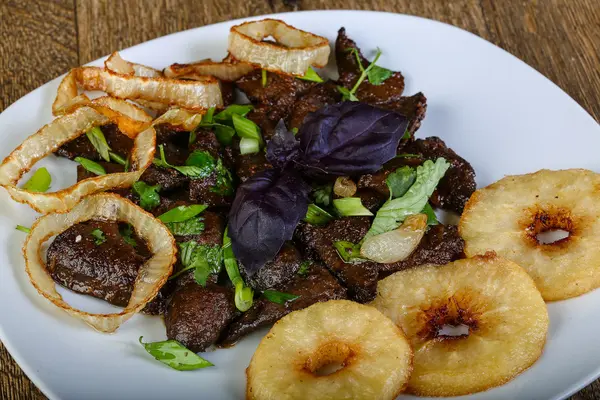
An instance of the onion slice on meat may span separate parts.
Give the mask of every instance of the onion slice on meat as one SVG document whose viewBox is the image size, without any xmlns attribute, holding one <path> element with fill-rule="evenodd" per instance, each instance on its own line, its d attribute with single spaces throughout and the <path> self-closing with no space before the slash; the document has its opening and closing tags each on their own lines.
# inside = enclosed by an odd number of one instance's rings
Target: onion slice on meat
<svg viewBox="0 0 600 400">
<path fill-rule="evenodd" d="M 254 70 L 254 66 L 248 63 L 242 62 L 227 62 L 229 61 L 216 62 L 208 59 L 189 64 L 173 64 L 163 70 L 165 76 L 171 78 L 175 78 L 192 79 L 196 80 L 203 76 L 212 76 L 221 80 L 229 82 L 237 80 L 243 76 Z"/>
<path fill-rule="evenodd" d="M 129 201 L 115 194 L 103 193 L 87 197 L 66 213 L 54 213 L 43 216 L 34 223 L 23 247 L 23 252 L 26 263 L 26 270 L 31 282 L 38 292 L 57 306 L 73 316 L 81 319 L 98 331 L 109 333 L 114 331 L 124 322 L 136 313 L 143 309 L 145 305 L 153 299 L 171 274 L 177 251 L 175 241 L 168 229 L 157 219 Z M 129 222 L 138 234 L 146 241 L 152 253 L 152 257 L 140 267 L 128 305 L 120 313 L 108 314 L 94 314 L 79 310 L 67 304 L 56 290 L 54 282 L 42 260 L 42 245 L 51 237 L 61 233 L 73 225 L 91 219 Z"/>
<path fill-rule="evenodd" d="M 195 129 L 202 120 L 203 113 L 193 113 L 193 112 L 181 109 L 171 109 L 153 121 L 153 126 L 161 124 L 167 124 L 175 126 L 180 127 L 188 131 Z"/>
<path fill-rule="evenodd" d="M 135 136 L 131 157 L 131 163 L 132 171 L 98 176 L 85 179 L 66 189 L 50 193 L 31 192 L 17 187 L 18 182 L 22 175 L 29 171 L 38 160 L 54 152 L 62 145 L 80 136 L 93 127 L 104 125 L 115 120 L 108 117 L 94 108 L 86 106 L 81 106 L 70 113 L 57 118 L 53 121 L 28 138 L 8 156 L 4 160 L 0 166 L 0 186 L 4 187 L 15 201 L 27 204 L 40 213 L 59 212 L 64 212 L 70 209 L 84 197 L 92 193 L 122 187 L 127 187 L 132 185 L 152 162 L 156 144 L 156 134 L 153 127 L 149 126 Z M 126 117 L 122 114 L 113 110 L 121 119 Z"/>
<path fill-rule="evenodd" d="M 52 108 L 55 115 L 60 115 L 73 106 L 73 103 L 80 103 L 82 98 L 78 94 L 79 89 L 94 91 L 95 90 L 102 91 L 114 97 L 136 101 L 150 108 L 164 110 L 167 106 L 172 106 L 195 110 L 207 109 L 211 107 L 221 107 L 223 103 L 219 80 L 213 77 L 200 77 L 196 80 L 182 80 L 163 77 L 159 71 L 154 71 L 160 75 L 152 77 L 144 76 L 138 76 L 137 74 L 150 74 L 151 68 L 126 62 L 113 54 L 109 64 L 113 70 L 105 68 L 93 67 L 81 67 L 72 69 L 65 77 L 59 86 L 58 92 Z M 114 70 L 127 71 L 127 73 L 118 73 Z M 133 75 L 131 71 L 127 67 L 133 68 Z"/>
<path fill-rule="evenodd" d="M 327 64 L 330 52 L 329 41 L 325 38 L 293 27 L 279 20 L 271 19 L 265 19 L 258 21 L 253 21 L 234 26 L 230 30 L 228 49 L 229 53 L 237 60 L 246 62 L 274 72 L 282 72 L 299 76 L 304 75 L 310 66 L 322 67 Z M 263 39 L 270 37 L 271 35 L 277 43 L 264 42 Z"/>
</svg>

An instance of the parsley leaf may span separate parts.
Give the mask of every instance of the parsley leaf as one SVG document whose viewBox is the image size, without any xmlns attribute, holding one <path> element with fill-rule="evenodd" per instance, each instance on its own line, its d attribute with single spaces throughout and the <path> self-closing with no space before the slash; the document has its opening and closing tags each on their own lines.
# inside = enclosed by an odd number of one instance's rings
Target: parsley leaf
<svg viewBox="0 0 600 400">
<path fill-rule="evenodd" d="M 347 241 L 338 241 L 334 243 L 335 250 L 337 250 L 338 254 L 342 259 L 345 263 L 361 263 L 367 261 L 360 256 L 361 243 L 355 244 L 351 242 Z"/>
<path fill-rule="evenodd" d="M 168 163 L 165 157 L 164 149 L 164 145 L 159 145 L 160 159 L 154 159 L 153 162 L 154 165 L 164 168 L 171 168 L 176 170 L 182 174 L 191 178 L 195 178 L 200 176 L 203 172 L 201 169 L 195 166 L 175 166 Z"/>
<path fill-rule="evenodd" d="M 197 205 L 184 206 L 180 206 L 172 209 L 164 213 L 158 217 L 170 230 L 175 236 L 195 235 L 200 234 L 205 230 L 204 218 L 198 215 L 208 207 L 205 205 L 195 204 Z"/>
<path fill-rule="evenodd" d="M 160 197 L 158 193 L 161 189 L 160 185 L 151 186 L 142 181 L 138 181 L 133 184 L 133 189 L 135 193 L 139 196 L 140 200 L 140 206 L 146 210 L 150 210 L 156 207 L 160 204 Z"/>
<path fill-rule="evenodd" d="M 387 79 L 393 75 L 393 71 L 376 65 L 375 64 L 367 74 L 369 82 L 374 85 L 380 85 Z"/>
<path fill-rule="evenodd" d="M 171 231 L 173 235 L 179 236 L 194 235 L 198 235 L 202 233 L 205 229 L 204 217 L 194 217 L 185 221 L 179 222 L 174 222 L 166 223 L 167 228 Z"/>
<path fill-rule="evenodd" d="M 205 178 L 209 176 L 213 171 L 216 167 L 216 162 L 214 157 L 210 153 L 206 151 L 196 150 L 191 154 L 186 161 L 186 166 L 193 166 L 198 168 L 198 174 L 193 178 Z"/>
<path fill-rule="evenodd" d="M 204 359 L 185 347 L 179 342 L 174 340 L 170 340 L 148 343 L 142 342 L 143 336 L 140 336 L 139 341 L 144 347 L 147 352 L 157 360 L 174 369 L 179 371 L 194 370 L 212 366 L 215 365 Z"/>
<path fill-rule="evenodd" d="M 309 67 L 303 76 L 296 77 L 298 78 L 298 79 L 315 82 L 320 83 L 324 82 L 324 81 L 317 73 L 313 68 L 309 66 Z"/>
<path fill-rule="evenodd" d="M 234 191 L 233 184 L 233 179 L 230 171 L 225 167 L 220 158 L 219 158 L 215 169 L 216 173 L 216 183 L 210 190 L 213 192 L 223 196 L 229 196 L 233 195 Z"/>
<path fill-rule="evenodd" d="M 333 184 L 326 184 L 321 186 L 317 186 L 315 190 L 313 191 L 312 196 L 314 198 L 314 202 L 318 205 L 322 207 L 326 207 L 331 204 L 332 198 Z"/>
<path fill-rule="evenodd" d="M 125 242 L 133 247 L 137 247 L 137 243 L 134 238 L 133 235 L 134 234 L 133 230 L 132 225 L 127 223 L 123 225 L 119 228 L 119 232 L 121 236 Z"/>
<path fill-rule="evenodd" d="M 305 261 L 301 263 L 299 269 L 298 268 L 297 274 L 303 277 L 305 277 L 309 274 L 310 270 L 311 262 L 309 261 Z"/>
<path fill-rule="evenodd" d="M 372 85 L 379 85 L 391 76 L 393 72 L 382 67 L 377 66 L 376 64 L 382 53 L 380 49 L 378 49 L 374 59 L 365 69 L 363 66 L 359 54 L 358 49 L 352 48 L 347 51 L 351 51 L 355 55 L 357 63 L 361 71 L 361 74 L 355 83 L 351 90 L 341 86 L 336 87 L 342 95 L 342 100 L 357 101 L 359 100 L 355 94 L 362 83 L 366 78 Z"/>
<path fill-rule="evenodd" d="M 262 293 L 265 298 L 269 301 L 278 304 L 284 304 L 289 301 L 293 301 L 299 298 L 301 296 L 292 294 L 281 292 L 273 290 L 266 290 L 262 292 Z"/>
<path fill-rule="evenodd" d="M 217 274 L 221 270 L 222 262 L 222 248 L 218 245 L 201 245 L 192 240 L 187 242 L 179 243 L 180 250 L 181 262 L 184 268 L 168 279 L 173 279 L 185 272 L 190 270 L 194 270 L 194 277 L 198 285 L 205 286 L 208 278 L 211 274 Z"/>
<path fill-rule="evenodd" d="M 97 245 L 100 245 L 105 242 L 107 240 L 105 235 L 103 231 L 97 228 L 91 231 L 91 236 L 93 236 L 95 240 L 94 239 L 94 243 Z"/>
</svg>

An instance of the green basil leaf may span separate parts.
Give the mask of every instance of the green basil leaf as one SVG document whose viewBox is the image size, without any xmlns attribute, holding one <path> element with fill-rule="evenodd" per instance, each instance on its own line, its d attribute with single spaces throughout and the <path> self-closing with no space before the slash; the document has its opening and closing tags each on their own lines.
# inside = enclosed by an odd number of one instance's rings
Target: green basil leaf
<svg viewBox="0 0 600 400">
<path fill-rule="evenodd" d="M 213 366 L 215 365 L 199 356 L 195 353 L 185 347 L 179 342 L 174 340 L 170 340 L 148 343 L 142 342 L 143 336 L 140 336 L 139 341 L 144 347 L 147 352 L 157 360 L 176 370 L 183 371 L 194 370 Z"/>
<path fill-rule="evenodd" d="M 134 235 L 134 231 L 133 230 L 132 225 L 127 223 L 128 224 L 125 224 L 119 228 L 119 232 L 121 236 L 125 242 L 133 247 L 137 247 L 137 243 L 133 236 Z"/>
<path fill-rule="evenodd" d="M 245 285 L 244 281 L 240 274 L 238 264 L 231 246 L 231 240 L 228 235 L 228 231 L 226 227 L 223 237 L 223 246 L 222 248 L 223 260 L 228 276 L 235 288 L 235 295 L 234 297 L 236 308 L 243 312 L 247 311 L 252 306 L 254 294 L 253 289 Z"/>
<path fill-rule="evenodd" d="M 215 169 L 216 173 L 216 182 L 214 186 L 210 189 L 213 192 L 218 194 L 222 196 L 230 196 L 234 194 L 233 179 L 231 173 L 224 165 L 221 159 L 219 158 Z"/>
<path fill-rule="evenodd" d="M 194 178 L 205 178 L 211 175 L 211 173 L 215 170 L 216 164 L 215 158 L 209 153 L 206 151 L 196 150 L 191 154 L 190 154 L 186 161 L 186 166 L 191 166 L 199 168 L 199 174 Z"/>
<path fill-rule="evenodd" d="M 201 204 L 197 204 L 193 205 L 187 206 L 184 205 L 176 207 L 162 214 L 157 218 L 163 222 L 163 223 L 182 222 L 194 217 L 203 212 L 209 206 Z"/>
<path fill-rule="evenodd" d="M 303 76 L 297 77 L 299 79 L 315 82 L 321 83 L 325 81 L 317 74 L 317 72 L 311 67 L 309 67 Z"/>
<path fill-rule="evenodd" d="M 301 263 L 299 269 L 298 268 L 297 274 L 303 277 L 305 277 L 309 274 L 310 270 L 311 262 L 309 261 L 305 261 Z"/>
<path fill-rule="evenodd" d="M 339 215 L 343 217 L 352 216 L 371 216 L 374 214 L 369 210 L 363 206 L 361 199 L 358 197 L 346 197 L 348 198 L 334 199 L 333 204 L 335 208 Z"/>
<path fill-rule="evenodd" d="M 423 214 L 427 215 L 427 225 L 431 226 L 440 224 L 435 213 L 432 207 L 429 203 L 427 203 L 422 211 Z"/>
<path fill-rule="evenodd" d="M 393 171 L 395 172 L 390 173 L 386 179 L 386 183 L 389 189 L 390 193 L 390 198 L 395 198 L 403 196 L 415 182 L 417 175 L 416 170 L 408 166 L 404 166 Z"/>
<path fill-rule="evenodd" d="M 308 207 L 306 215 L 304 218 L 305 222 L 315 225 L 323 225 L 334 219 L 334 217 L 326 211 L 319 207 L 315 204 L 311 202 Z"/>
<path fill-rule="evenodd" d="M 393 75 L 393 71 L 376 65 L 375 65 L 367 72 L 368 80 L 372 85 L 380 85 L 386 80 Z"/>
<path fill-rule="evenodd" d="M 50 188 L 51 182 L 51 175 L 45 167 L 37 169 L 27 182 L 23 185 L 23 189 L 32 192 L 46 192 Z"/>
<path fill-rule="evenodd" d="M 254 108 L 251 104 L 238 105 L 240 104 L 234 104 L 229 106 L 224 110 L 215 115 L 214 121 L 225 124 L 227 123 L 231 123 L 234 114 L 244 117 Z"/>
<path fill-rule="evenodd" d="M 367 261 L 360 256 L 360 252 L 361 244 L 355 244 L 351 242 L 347 241 L 338 241 L 333 244 L 341 259 L 346 263 L 361 263 Z"/>
<path fill-rule="evenodd" d="M 205 229 L 204 217 L 194 217 L 185 221 L 179 222 L 175 222 L 165 223 L 165 224 L 171 232 L 171 233 L 176 236 L 197 235 L 201 234 Z"/>
<path fill-rule="evenodd" d="M 156 207 L 160 204 L 160 197 L 158 193 L 161 189 L 160 185 L 151 186 L 142 181 L 138 181 L 133 184 L 133 189 L 135 193 L 139 196 L 140 200 L 140 206 L 146 210 L 150 210 Z"/>
<path fill-rule="evenodd" d="M 94 127 L 86 132 L 86 135 L 96 150 L 105 161 L 110 162 L 109 150 L 111 150 L 102 131 L 99 127 Z"/>
<path fill-rule="evenodd" d="M 277 291 L 273 290 L 266 290 L 262 292 L 262 293 L 265 298 L 269 301 L 278 304 L 284 304 L 289 301 L 293 301 L 299 298 L 300 296 L 292 294 Z"/>
<path fill-rule="evenodd" d="M 451 165 L 443 158 L 438 158 L 435 163 L 430 160 L 425 161 L 423 165 L 417 167 L 417 177 L 415 182 L 403 196 L 386 201 L 377 213 L 371 227 L 367 233 L 365 238 L 396 229 L 405 218 L 410 215 L 420 213 L 424 208 L 433 192 L 448 169 Z"/>
<path fill-rule="evenodd" d="M 30 228 L 28 228 L 24 226 L 20 225 L 16 225 L 15 229 L 17 230 L 28 234 L 30 232 Z"/>
<path fill-rule="evenodd" d="M 100 245 L 105 242 L 107 240 L 105 235 L 103 231 L 97 228 L 93 230 L 92 229 L 91 236 L 95 237 L 94 238 L 94 242 L 96 245 Z"/>
<path fill-rule="evenodd" d="M 81 164 L 83 168 L 92 173 L 96 175 L 103 175 L 107 174 L 103 166 L 91 160 L 81 157 L 77 157 L 73 160 Z"/>
</svg>

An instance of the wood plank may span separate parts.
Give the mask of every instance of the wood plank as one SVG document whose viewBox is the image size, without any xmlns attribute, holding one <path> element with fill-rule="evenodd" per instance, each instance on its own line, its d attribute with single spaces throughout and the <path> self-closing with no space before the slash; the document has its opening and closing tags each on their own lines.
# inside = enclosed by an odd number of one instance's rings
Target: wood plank
<svg viewBox="0 0 600 400">
<path fill-rule="evenodd" d="M 600 0 L 547 0 L 515 1 L 509 6 L 504 2 L 492 0 L 482 0 L 483 13 L 493 42 L 520 58 L 557 84 L 595 117 L 600 122 Z"/>
<path fill-rule="evenodd" d="M 43 1 L 26 1 L 0 1 L 0 89 L 0 112 L 22 96 L 78 64 L 74 6 L 73 0 Z M 11 357 L 4 346 L 0 345 L 0 399 L 6 400 L 29 399 L 45 399 L 42 393 L 29 380 Z"/>
</svg>

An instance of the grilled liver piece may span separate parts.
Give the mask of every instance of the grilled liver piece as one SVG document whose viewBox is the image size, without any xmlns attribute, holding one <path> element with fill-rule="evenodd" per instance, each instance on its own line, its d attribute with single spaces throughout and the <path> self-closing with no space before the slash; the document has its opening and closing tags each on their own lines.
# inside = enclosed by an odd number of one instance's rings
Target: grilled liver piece
<svg viewBox="0 0 600 400">
<path fill-rule="evenodd" d="M 261 291 L 279 286 L 288 282 L 295 276 L 303 260 L 300 253 L 292 242 L 286 242 L 275 258 L 275 259 L 265 264 L 262 268 L 258 270 L 252 278 L 248 278 L 244 273 L 244 268 L 240 264 L 240 271 L 245 281 L 256 290 Z"/>
<path fill-rule="evenodd" d="M 82 135 L 58 148 L 55 153 L 60 156 L 72 159 L 79 156 L 92 160 L 101 160 L 101 156 L 84 133 Z M 112 151 L 126 158 L 130 154 L 133 147 L 133 140 L 120 131 L 116 124 L 108 124 L 100 127 Z"/>
</svg>

